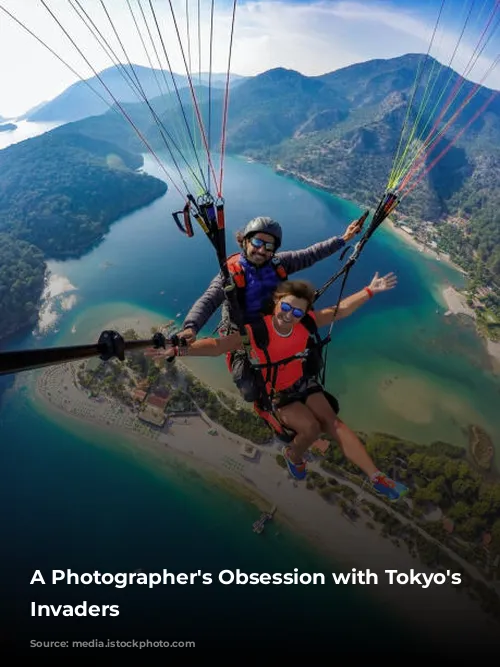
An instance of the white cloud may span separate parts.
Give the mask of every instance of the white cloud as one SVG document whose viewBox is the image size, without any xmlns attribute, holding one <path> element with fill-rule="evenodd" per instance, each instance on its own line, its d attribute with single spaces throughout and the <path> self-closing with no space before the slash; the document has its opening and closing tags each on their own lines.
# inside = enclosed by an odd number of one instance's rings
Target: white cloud
<svg viewBox="0 0 500 667">
<path fill-rule="evenodd" d="M 498 30 L 494 27 L 499 17 L 492 12 L 485 11 L 481 16 L 479 12 L 471 12 L 464 33 L 460 40 L 460 32 L 465 23 L 469 6 L 463 5 L 461 17 L 457 17 L 457 5 L 444 6 L 449 10 L 441 15 L 434 38 L 433 32 L 438 14 L 432 17 L 432 21 L 425 21 L 410 11 L 402 9 L 401 2 L 397 9 L 387 4 L 377 3 L 346 2 L 344 1 L 331 8 L 332 13 L 350 22 L 353 31 L 355 21 L 360 25 L 372 25 L 372 29 L 378 28 L 381 41 L 389 43 L 394 36 L 398 50 L 404 45 L 404 53 L 415 52 L 426 53 L 431 45 L 430 54 L 444 65 L 451 63 L 451 67 L 460 73 L 466 74 L 470 79 L 479 82 L 487 75 L 484 85 L 496 87 L 500 86 L 500 72 L 488 74 L 490 68 L 498 55 L 498 51 L 494 52 L 493 58 L 486 56 L 488 44 L 494 43 L 491 38 Z M 461 30 L 455 32 L 450 30 L 449 23 L 451 19 L 455 20 Z M 481 18 L 480 27 L 474 25 L 474 20 Z M 389 28 L 395 35 L 386 33 Z M 495 12 L 499 9 L 492 7 Z"/>
<path fill-rule="evenodd" d="M 354 63 L 376 58 L 390 58 L 410 52 L 426 53 L 433 26 L 431 19 L 413 10 L 402 8 L 403 0 L 394 3 L 371 1 L 359 2 L 346 0 L 310 2 L 273 1 L 267 0 L 244 2 L 240 1 L 237 11 L 231 71 L 249 76 L 279 66 L 294 69 L 309 75 L 321 74 Z M 78 78 L 4 14 L 0 14 L 0 114 L 15 115 L 44 100 L 53 98 Z M 99 0 L 45 0 L 46 4 L 66 28 L 97 71 L 113 65 L 74 10 L 80 5 L 95 22 L 125 63 L 125 58 Z M 13 13 L 68 62 L 81 76 L 90 77 L 93 73 L 39 0 L 0 0 L 0 4 Z M 131 60 L 140 64 L 149 65 L 126 0 L 105 0 L 105 5 L 114 22 Z M 232 2 L 216 0 L 212 71 L 224 72 L 227 68 Z M 183 73 L 184 66 L 168 2 L 153 2 L 173 71 Z M 193 70 L 198 71 L 198 32 L 197 1 L 189 2 L 191 58 Z M 441 31 L 431 53 L 447 64 L 456 42 L 456 34 Z M 202 70 L 208 70 L 209 46 L 210 2 L 202 0 Z M 179 29 L 183 39 L 185 57 L 189 58 L 186 35 L 185 0 L 173 0 Z M 137 0 L 129 0 L 155 65 L 156 58 L 145 29 Z M 473 50 L 465 41 L 452 64 L 461 72 Z M 141 0 L 141 5 L 148 18 L 157 50 L 166 63 L 147 0 Z M 480 80 L 489 63 L 484 53 L 469 78 Z M 500 75 L 497 71 L 484 82 L 491 87 L 500 87 Z"/>
</svg>

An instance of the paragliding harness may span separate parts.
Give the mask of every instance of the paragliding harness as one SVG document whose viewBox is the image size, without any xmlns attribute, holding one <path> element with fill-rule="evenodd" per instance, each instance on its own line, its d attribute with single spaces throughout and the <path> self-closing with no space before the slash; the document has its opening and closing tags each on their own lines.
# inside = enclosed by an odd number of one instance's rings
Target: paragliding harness
<svg viewBox="0 0 500 667">
<path fill-rule="evenodd" d="M 332 284 L 343 275 L 343 279 L 336 304 L 336 310 L 338 310 L 350 270 L 351 270 L 368 240 L 385 219 L 396 207 L 399 201 L 395 194 L 388 191 L 380 201 L 373 215 L 372 221 L 363 236 L 355 246 L 348 260 L 342 268 L 326 282 L 320 289 L 316 290 L 313 303 L 317 301 Z M 326 337 L 321 340 L 316 325 L 313 321 L 316 331 L 314 335 L 316 343 L 309 367 L 305 367 L 304 377 L 317 378 L 324 394 L 335 413 L 339 413 L 339 403 L 335 397 L 324 389 L 325 385 L 328 347 L 331 337 L 333 321 Z M 254 409 L 275 433 L 278 438 L 286 442 L 291 442 L 295 436 L 295 432 L 283 425 L 276 414 L 276 410 L 271 399 L 268 397 L 263 400 L 254 401 Z M 366 211 L 358 220 L 362 227 L 370 211 Z M 350 246 L 344 249 L 340 257 L 341 262 Z M 287 360 L 283 360 L 279 363 L 283 364 Z M 308 350 L 312 349 L 308 345 Z"/>
<path fill-rule="evenodd" d="M 295 433 L 286 427 L 280 420 L 276 413 L 276 405 L 275 400 L 278 396 L 275 390 L 279 368 L 297 359 L 301 359 L 303 364 L 303 379 L 318 381 L 318 392 L 323 382 L 321 376 L 324 371 L 323 348 L 330 342 L 330 337 L 321 338 L 315 320 L 307 313 L 300 322 L 309 333 L 308 344 L 305 351 L 296 354 L 273 362 L 268 353 L 269 335 L 268 329 L 263 318 L 247 326 L 251 329 L 255 344 L 263 353 L 266 359 L 266 363 L 251 363 L 251 371 L 254 375 L 254 385 L 260 392 L 254 403 L 254 409 L 282 441 L 289 442 L 295 437 Z M 338 413 L 339 407 L 337 400 L 331 395 L 324 392 L 336 413 Z M 267 390 L 270 384 L 271 390 Z"/>
<path fill-rule="evenodd" d="M 244 293 L 246 286 L 246 275 L 239 259 L 241 257 L 241 253 L 234 253 L 227 259 L 227 267 L 236 287 L 239 302 L 244 303 Z M 286 281 L 288 278 L 287 272 L 278 257 L 273 257 L 270 263 L 281 281 Z"/>
<path fill-rule="evenodd" d="M 245 352 L 239 351 L 226 354 L 226 364 L 243 399 L 253 403 L 260 393 L 260 388 L 256 382 L 255 374 L 249 357 Z M 240 261 L 241 253 L 235 253 L 228 258 L 227 267 L 235 287 L 237 302 L 241 313 L 246 311 L 246 277 L 244 269 Z M 280 281 L 285 281 L 288 277 L 287 272 L 277 256 L 270 261 Z M 228 315 L 223 322 L 214 331 L 227 334 L 231 329 L 231 321 Z"/>
<path fill-rule="evenodd" d="M 191 215 L 203 230 L 215 248 L 222 278 L 223 278 L 226 301 L 228 308 L 228 321 L 235 326 L 241 337 L 246 356 L 250 357 L 251 352 L 249 336 L 243 322 L 242 311 L 239 302 L 236 281 L 232 274 L 243 274 L 241 266 L 234 259 L 230 268 L 226 253 L 224 201 L 220 195 L 216 201 L 208 192 L 196 200 L 192 195 L 188 194 L 186 203 L 182 211 L 177 211 L 172 214 L 175 222 L 180 231 L 190 237 L 194 235 L 193 227 L 191 221 Z M 173 356 L 167 361 L 173 361 Z M 241 277 L 237 279 L 241 281 Z"/>
<path fill-rule="evenodd" d="M 196 201 L 190 194 L 184 209 L 173 214 L 174 220 L 181 231 L 189 236 L 194 236 L 190 218 L 191 214 L 202 228 L 215 248 L 224 283 L 225 294 L 229 311 L 229 319 L 227 333 L 235 326 L 240 334 L 245 354 L 245 373 L 251 367 L 252 379 L 255 383 L 257 395 L 252 398 L 255 410 L 266 422 L 279 438 L 289 442 L 295 437 L 295 433 L 286 428 L 278 419 L 273 402 L 273 389 L 270 396 L 264 388 L 268 380 L 264 380 L 260 367 L 268 368 L 267 377 L 271 377 L 271 388 L 276 380 L 278 367 L 298 357 L 296 356 L 273 363 L 269 358 L 265 365 L 253 364 L 250 337 L 244 323 L 238 294 L 245 290 L 245 276 L 236 254 L 226 259 L 224 207 L 222 197 L 216 203 L 208 193 Z M 357 260 L 365 244 L 374 232 L 399 203 L 397 195 L 388 191 L 378 204 L 369 227 L 355 247 L 345 265 L 320 288 L 315 292 L 314 303 L 339 277 L 344 276 L 338 297 L 337 308 L 340 304 L 349 272 Z M 303 321 L 310 332 L 313 342 L 308 344 L 307 350 L 300 354 L 305 360 L 304 377 L 313 378 L 320 377 L 319 383 L 324 386 L 326 371 L 328 344 L 331 339 L 332 323 L 328 334 L 324 339 L 320 337 L 315 323 L 313 328 L 304 317 Z M 252 332 L 258 346 L 267 356 L 267 328 L 262 320 L 263 331 L 260 324 L 252 324 Z M 334 411 L 338 413 L 338 402 L 332 395 L 324 392 Z M 361 228 L 369 214 L 367 210 L 359 219 Z M 282 266 L 278 264 L 277 272 L 281 270 L 286 280 L 286 272 Z M 340 257 L 341 262 L 350 246 L 346 246 Z M 184 226 L 178 217 L 183 214 Z M 232 368 L 228 361 L 228 368 Z"/>
<path fill-rule="evenodd" d="M 319 376 L 323 367 L 322 348 L 329 340 L 321 340 L 315 320 L 307 313 L 300 322 L 300 325 L 304 326 L 309 333 L 309 341 L 305 351 L 273 362 L 268 353 L 269 335 L 268 329 L 263 319 L 249 325 L 253 335 L 255 343 L 259 349 L 263 352 L 267 362 L 263 364 L 252 364 L 253 368 L 259 370 L 264 377 L 263 380 L 266 384 L 270 384 L 274 393 L 279 368 L 297 359 L 302 359 L 304 370 L 304 376 L 311 378 L 315 378 Z"/>
</svg>

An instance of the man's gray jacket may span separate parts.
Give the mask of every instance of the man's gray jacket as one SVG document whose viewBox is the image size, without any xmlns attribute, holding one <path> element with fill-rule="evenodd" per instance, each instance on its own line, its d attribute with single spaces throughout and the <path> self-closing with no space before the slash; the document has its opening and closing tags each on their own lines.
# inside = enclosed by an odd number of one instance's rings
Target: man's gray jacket
<svg viewBox="0 0 500 667">
<path fill-rule="evenodd" d="M 332 255 L 345 245 L 345 240 L 336 236 L 300 250 L 280 252 L 275 255 L 288 275 L 301 271 Z M 214 312 L 221 306 L 225 298 L 223 286 L 224 282 L 220 273 L 214 277 L 206 291 L 194 304 L 184 320 L 183 329 L 191 328 L 198 333 L 208 321 Z"/>
</svg>

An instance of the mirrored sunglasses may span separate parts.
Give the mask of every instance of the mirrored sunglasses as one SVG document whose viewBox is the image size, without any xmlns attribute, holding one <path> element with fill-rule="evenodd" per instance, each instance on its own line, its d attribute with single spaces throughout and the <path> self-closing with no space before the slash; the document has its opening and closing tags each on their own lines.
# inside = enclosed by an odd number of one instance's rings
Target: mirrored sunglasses
<svg viewBox="0 0 500 667">
<path fill-rule="evenodd" d="M 265 247 L 265 251 L 273 252 L 275 248 L 275 246 L 274 242 L 266 242 L 256 237 L 252 237 L 250 240 L 251 245 L 256 248 L 260 248 Z"/>
<path fill-rule="evenodd" d="M 297 308 L 293 308 L 289 303 L 282 301 L 280 305 L 281 309 L 281 311 L 285 313 L 289 313 L 292 312 L 292 315 L 296 318 L 300 318 L 304 317 L 305 313 L 302 309 Z"/>
</svg>

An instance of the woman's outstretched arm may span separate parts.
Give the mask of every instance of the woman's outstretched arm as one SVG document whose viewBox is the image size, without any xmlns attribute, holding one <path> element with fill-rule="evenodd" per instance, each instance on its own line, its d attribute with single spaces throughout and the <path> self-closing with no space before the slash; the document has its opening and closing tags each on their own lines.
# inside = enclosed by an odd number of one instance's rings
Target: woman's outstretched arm
<svg viewBox="0 0 500 667">
<path fill-rule="evenodd" d="M 394 273 L 390 273 L 380 279 L 377 272 L 369 285 L 362 290 L 346 298 L 341 301 L 337 310 L 336 306 L 325 308 L 316 312 L 316 321 L 318 327 L 324 326 L 330 324 L 335 320 L 341 319 L 349 316 L 370 299 L 377 294 L 394 288 L 397 284 L 397 279 Z"/>
<path fill-rule="evenodd" d="M 239 333 L 235 333 L 218 338 L 207 338 L 197 340 L 188 347 L 170 347 L 165 352 L 161 351 L 163 355 L 169 357 L 173 356 L 208 357 L 216 357 L 242 348 L 242 341 Z"/>
</svg>

